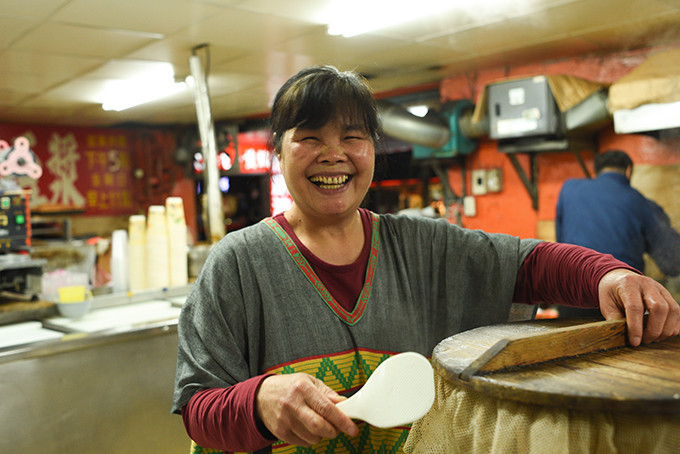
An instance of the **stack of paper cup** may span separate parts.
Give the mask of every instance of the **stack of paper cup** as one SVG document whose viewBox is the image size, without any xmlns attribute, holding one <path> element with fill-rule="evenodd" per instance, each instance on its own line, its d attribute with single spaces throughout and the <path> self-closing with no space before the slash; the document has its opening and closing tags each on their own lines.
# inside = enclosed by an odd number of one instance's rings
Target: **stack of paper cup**
<svg viewBox="0 0 680 454">
<path fill-rule="evenodd" d="M 113 282 L 113 289 L 114 293 L 122 292 L 127 293 L 130 289 L 130 275 L 129 262 L 128 239 L 128 234 L 126 230 L 115 230 L 112 234 L 112 239 L 111 246 L 112 250 L 111 257 L 111 274 Z"/>
<path fill-rule="evenodd" d="M 129 217 L 128 242 L 130 278 L 130 290 L 134 292 L 142 290 L 147 288 L 146 239 L 146 215 L 134 215 Z"/>
<path fill-rule="evenodd" d="M 149 288 L 166 288 L 170 286 L 169 277 L 169 266 L 168 233 L 165 207 L 161 205 L 153 205 L 149 207 L 147 221 L 146 242 L 147 284 Z"/>
<path fill-rule="evenodd" d="M 187 228 L 184 214 L 183 201 L 181 197 L 168 197 L 166 200 L 166 213 L 168 228 L 169 262 L 170 286 L 177 286 L 186 285 L 188 282 L 188 263 L 187 240 Z"/>
</svg>

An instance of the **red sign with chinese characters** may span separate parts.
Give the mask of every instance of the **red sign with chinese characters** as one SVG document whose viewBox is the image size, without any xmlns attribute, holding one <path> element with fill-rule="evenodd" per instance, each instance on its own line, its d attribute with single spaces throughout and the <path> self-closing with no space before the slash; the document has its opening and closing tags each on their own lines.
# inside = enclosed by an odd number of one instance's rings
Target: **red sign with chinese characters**
<svg viewBox="0 0 680 454">
<path fill-rule="evenodd" d="M 131 136 L 128 131 L 116 129 L 104 129 L 69 127 L 35 126 L 11 124 L 0 124 L 0 140 L 6 141 L 11 148 L 18 137 L 24 137 L 28 139 L 35 162 L 43 171 L 37 180 L 27 175 L 15 174 L 3 177 L 5 186 L 14 182 L 22 188 L 31 190 L 31 209 L 37 211 L 48 207 L 52 210 L 77 210 L 89 215 L 118 214 L 131 214 L 136 212 L 132 196 Z M 11 151 L 5 157 L 5 161 L 11 155 Z"/>
<path fill-rule="evenodd" d="M 245 132 L 239 133 L 237 142 L 238 150 L 239 169 L 242 174 L 256 174 L 269 173 L 271 166 L 272 154 L 268 148 L 269 131 L 258 130 L 260 131 Z"/>
</svg>

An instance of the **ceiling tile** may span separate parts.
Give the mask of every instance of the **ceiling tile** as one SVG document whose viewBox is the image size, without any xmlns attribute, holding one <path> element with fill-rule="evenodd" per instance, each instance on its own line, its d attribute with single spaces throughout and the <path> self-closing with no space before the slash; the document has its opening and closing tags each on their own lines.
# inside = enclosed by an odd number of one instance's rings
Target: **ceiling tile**
<svg viewBox="0 0 680 454">
<path fill-rule="evenodd" d="M 191 42 L 230 47 L 241 47 L 247 49 L 267 49 L 294 37 L 307 33 L 319 25 L 312 25 L 296 20 L 275 17 L 234 9 L 229 9 L 198 24 L 193 25 L 176 35 Z"/>
<path fill-rule="evenodd" d="M 224 8 L 204 3 L 190 2 L 183 0 L 115 0 L 73 0 L 50 17 L 50 21 L 124 30 L 131 30 L 152 33 L 171 34 L 203 20 L 222 11 Z"/>
<path fill-rule="evenodd" d="M 306 55 L 324 63 L 347 66 L 351 66 L 364 57 L 382 51 L 388 51 L 394 48 L 401 47 L 406 43 L 403 41 L 367 34 L 347 38 L 340 36 L 333 36 L 328 34 L 325 27 L 319 27 L 312 33 L 293 39 L 273 48 L 274 50 L 297 55 Z"/>
<path fill-rule="evenodd" d="M 302 69 L 308 66 L 319 63 L 319 61 L 309 56 L 292 54 L 271 50 L 253 52 L 239 58 L 234 59 L 218 66 L 215 70 L 224 71 L 242 72 L 250 74 L 258 74 L 264 76 L 272 76 L 279 75 L 288 78 Z"/>
<path fill-rule="evenodd" d="M 0 0 L 0 14 L 10 16 L 25 18 L 29 18 L 37 20 L 43 20 L 49 17 L 53 12 L 57 10 L 63 5 L 71 0 Z"/>
<path fill-rule="evenodd" d="M 130 59 L 137 59 L 151 61 L 159 61 L 172 63 L 175 69 L 175 74 L 179 76 L 186 76 L 190 74 L 189 59 L 194 53 L 192 49 L 201 43 L 189 41 L 184 38 L 175 36 L 164 40 L 153 42 L 137 50 L 130 53 L 126 57 Z M 208 48 L 204 48 L 196 51 L 196 54 L 207 61 L 207 57 L 209 52 L 210 66 L 214 67 L 218 65 L 222 62 L 232 60 L 246 54 L 249 50 L 238 47 L 222 46 L 210 44 Z"/>
<path fill-rule="evenodd" d="M 545 30 L 534 27 L 529 24 L 522 18 L 517 18 L 485 25 L 484 27 L 476 27 L 426 41 L 425 44 L 447 48 L 463 53 L 471 53 L 480 54 L 497 52 L 535 43 L 550 40 L 550 35 Z"/>
<path fill-rule="evenodd" d="M 680 41 L 680 11 L 670 14 L 665 13 L 655 17 L 628 23 L 610 28 L 598 30 L 594 32 L 581 34 L 580 38 L 593 42 L 611 49 L 623 49 L 664 44 L 675 41 Z"/>
<path fill-rule="evenodd" d="M 37 26 L 38 22 L 28 19 L 23 19 L 1 15 L 0 16 L 0 49 L 8 46 L 21 36 L 32 28 Z"/>
<path fill-rule="evenodd" d="M 62 55 L 77 55 L 89 57 L 116 58 L 121 56 L 150 42 L 150 39 L 123 33 L 76 26 L 57 24 L 44 24 L 24 36 L 15 43 L 14 48 L 42 52 L 49 52 Z"/>
<path fill-rule="evenodd" d="M 211 106 L 214 110 L 214 119 L 221 119 L 238 118 L 241 111 L 244 116 L 255 115 L 260 114 L 269 110 L 271 101 L 280 86 L 279 84 L 271 93 L 261 87 L 253 88 L 217 97 L 211 101 Z"/>
<path fill-rule="evenodd" d="M 47 75 L 35 75 L 11 73 L 0 72 L 0 87 L 21 93 L 32 94 L 36 94 L 40 93 L 47 88 L 56 82 Z"/>
<path fill-rule="evenodd" d="M 0 120 L 8 121 L 12 121 L 6 108 L 8 106 L 14 106 L 19 104 L 22 100 L 26 99 L 28 95 L 25 93 L 17 92 L 17 91 L 2 87 L 0 87 L 0 106 L 4 106 L 0 111 Z"/>
<path fill-rule="evenodd" d="M 12 49 L 8 49 L 0 54 L 0 67 L 4 72 L 22 75 L 32 74 L 35 75 L 42 75 L 49 78 L 54 81 L 60 81 L 81 74 L 98 66 L 104 63 L 105 59 L 73 56 L 48 54 L 26 51 Z M 44 69 L 49 67 L 49 72 Z"/>
<path fill-rule="evenodd" d="M 629 22 L 642 20 L 646 17 L 655 17 L 660 14 L 678 12 L 669 5 L 655 0 L 582 0 L 571 3 L 557 6 L 543 12 L 528 15 L 524 18 L 529 25 L 543 29 L 554 35 L 564 34 L 574 34 L 601 29 L 609 29 Z"/>
<path fill-rule="evenodd" d="M 495 22 L 504 18 L 504 8 L 500 6 L 491 8 L 487 2 L 468 2 L 436 14 L 397 24 L 369 32 L 372 34 L 411 41 L 420 41 L 432 39 L 485 24 Z M 513 5 L 513 2 L 507 2 L 502 5 Z"/>
<path fill-rule="evenodd" d="M 257 85 L 261 85 L 265 81 L 265 76 L 241 73 L 232 73 L 221 71 L 216 71 L 211 74 L 209 74 L 207 83 L 211 96 L 218 97 L 227 94 L 247 89 Z"/>
<path fill-rule="evenodd" d="M 361 64 L 367 66 L 374 66 L 379 74 L 383 70 L 408 67 L 430 67 L 448 63 L 455 60 L 462 58 L 470 54 L 464 54 L 450 49 L 422 44 L 409 44 L 402 47 L 397 47 L 387 50 L 382 51 L 363 57 L 360 61 Z"/>
<path fill-rule="evenodd" d="M 235 8 L 253 12 L 309 22 L 315 24 L 327 24 L 331 7 L 332 1 L 316 0 L 290 0 L 282 1 L 260 0 L 247 0 L 238 3 Z"/>
<path fill-rule="evenodd" d="M 96 79 L 78 78 L 70 81 L 40 96 L 35 100 L 45 100 L 51 102 L 65 103 L 71 101 L 77 104 L 88 103 L 101 103 L 100 98 L 107 85 L 106 79 Z"/>
<path fill-rule="evenodd" d="M 566 37 L 562 38 L 514 49 L 509 49 L 487 57 L 487 64 L 491 64 L 494 62 L 493 66 L 516 66 L 538 61 L 549 61 L 561 59 L 576 55 L 581 55 L 597 51 L 599 48 L 594 44 L 578 38 Z"/>
</svg>

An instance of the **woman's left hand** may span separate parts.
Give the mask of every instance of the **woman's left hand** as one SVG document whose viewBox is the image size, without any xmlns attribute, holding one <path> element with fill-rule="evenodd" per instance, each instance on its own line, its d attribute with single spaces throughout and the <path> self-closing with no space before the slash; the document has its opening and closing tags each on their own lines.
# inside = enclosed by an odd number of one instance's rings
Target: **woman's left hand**
<svg viewBox="0 0 680 454">
<path fill-rule="evenodd" d="M 598 286 L 600 309 L 606 320 L 626 318 L 627 324 L 628 339 L 632 346 L 659 341 L 678 335 L 680 331 L 680 307 L 665 287 L 653 279 L 624 269 L 615 269 L 604 275 Z M 648 318 L 645 326 L 644 315 L 648 311 Z"/>
</svg>

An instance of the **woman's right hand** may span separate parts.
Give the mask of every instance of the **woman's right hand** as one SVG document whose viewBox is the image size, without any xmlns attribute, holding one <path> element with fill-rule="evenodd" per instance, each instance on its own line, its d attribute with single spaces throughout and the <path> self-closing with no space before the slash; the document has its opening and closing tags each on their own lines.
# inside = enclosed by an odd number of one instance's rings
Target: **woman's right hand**
<svg viewBox="0 0 680 454">
<path fill-rule="evenodd" d="M 307 374 L 297 373 L 284 375 L 273 375 L 263 380 L 257 393 L 256 406 L 258 416 L 274 436 L 288 443 L 301 446 L 310 446 L 318 443 L 324 438 L 336 438 L 341 431 L 350 436 L 355 436 L 359 433 L 356 424 L 337 408 L 335 404 L 345 399 L 319 380 Z"/>
</svg>

